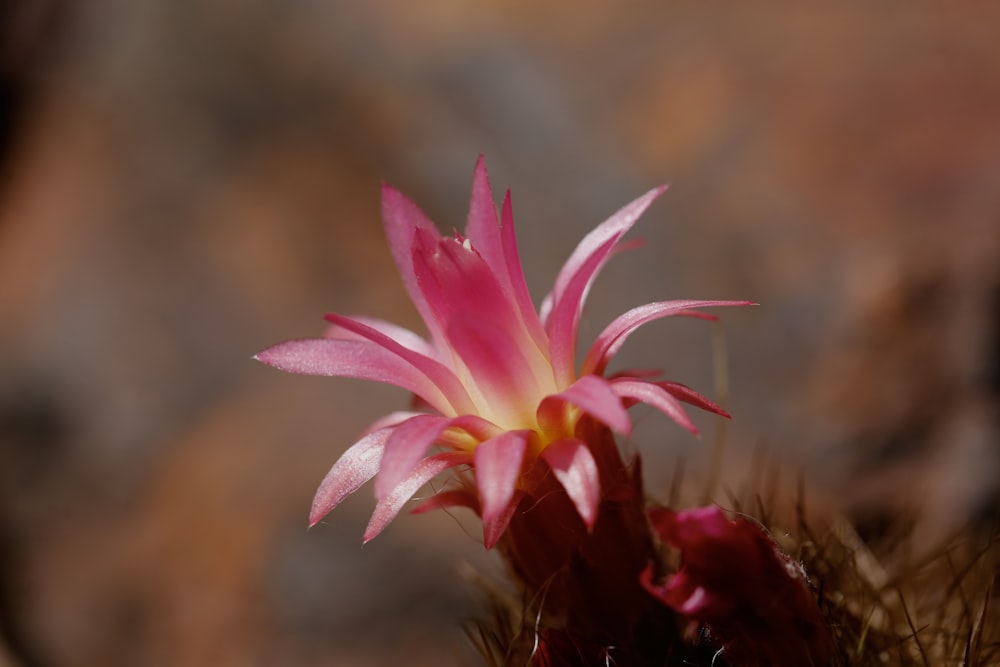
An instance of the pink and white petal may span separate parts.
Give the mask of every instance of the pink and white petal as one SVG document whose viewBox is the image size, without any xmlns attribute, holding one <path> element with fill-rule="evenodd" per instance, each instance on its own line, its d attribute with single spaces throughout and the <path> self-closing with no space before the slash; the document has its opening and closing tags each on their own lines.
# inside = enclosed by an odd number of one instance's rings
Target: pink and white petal
<svg viewBox="0 0 1000 667">
<path fill-rule="evenodd" d="M 386 427 L 368 434 L 345 451 L 321 482 L 313 500 L 309 516 L 309 527 L 314 526 L 347 496 L 355 491 L 374 476 L 378 470 L 385 444 L 395 427 Z"/>
<path fill-rule="evenodd" d="M 342 377 L 370 380 L 400 387 L 415 394 L 439 411 L 446 413 L 451 410 L 451 403 L 438 386 L 422 372 L 400 356 L 373 342 L 363 340 L 305 339 L 288 341 L 272 346 L 257 354 L 254 358 L 268 365 L 288 372 L 309 375 Z"/>
<path fill-rule="evenodd" d="M 414 304 L 430 330 L 432 339 L 438 340 L 441 332 L 437 330 L 430 316 L 430 309 L 423 294 L 418 287 L 413 268 L 412 254 L 415 234 L 418 229 L 440 238 L 440 234 L 433 223 L 415 203 L 397 190 L 383 183 L 381 197 L 381 212 L 390 249 L 406 290 Z"/>
<path fill-rule="evenodd" d="M 416 416 L 397 426 L 395 430 L 386 443 L 375 483 L 375 495 L 377 499 L 382 499 L 392 492 L 395 487 L 412 472 L 422 458 L 450 424 L 453 419 L 434 415 L 423 414 Z"/>
<path fill-rule="evenodd" d="M 494 437 L 504 431 L 499 426 L 477 415 L 469 414 L 459 416 L 451 420 L 449 426 L 442 435 L 440 439 L 441 444 L 460 446 L 467 443 L 469 437 L 477 444 Z M 459 430 L 458 437 L 453 441 L 449 436 Z"/>
<path fill-rule="evenodd" d="M 653 189 L 623 207 L 585 236 L 578 245 L 560 271 L 554 285 L 551 302 L 553 306 L 559 301 L 576 273 L 586 264 L 595 253 L 608 253 L 622 236 L 628 231 L 645 211 L 666 189 L 665 185 Z M 543 315 L 543 323 L 548 319 Z"/>
<path fill-rule="evenodd" d="M 414 514 L 421 514 L 438 509 L 448 509 L 454 507 L 465 507 L 470 509 L 479 514 L 480 508 L 478 501 L 475 494 L 465 489 L 453 489 L 451 490 L 439 492 L 422 502 L 409 513 Z"/>
<path fill-rule="evenodd" d="M 647 304 L 631 309 L 611 322 L 598 336 L 585 357 L 581 373 L 591 373 L 602 374 L 611 360 L 631 334 L 640 326 L 654 320 L 672 316 L 686 316 L 715 320 L 714 316 L 693 311 L 694 308 L 753 305 L 750 301 L 673 300 Z"/>
<path fill-rule="evenodd" d="M 482 443 L 475 449 L 475 474 L 481 508 L 481 515 L 484 527 L 484 536 L 503 533 L 497 531 L 495 524 L 504 517 L 512 501 L 527 447 L 529 431 L 509 431 Z M 485 539 L 488 549 L 493 546 L 489 539 Z"/>
<path fill-rule="evenodd" d="M 494 268 L 502 288 L 509 291 L 510 286 L 507 278 L 500 234 L 500 224 L 483 156 L 480 155 L 475 165 L 470 203 L 465 234 L 473 246 L 489 266 Z"/>
<path fill-rule="evenodd" d="M 450 369 L 434 359 L 414 351 L 384 333 L 351 318 L 332 313 L 324 316 L 327 321 L 365 338 L 395 354 L 416 368 L 435 384 L 448 399 L 454 415 L 474 411 L 475 407 L 472 401 L 461 382 Z"/>
<path fill-rule="evenodd" d="M 683 408 L 678 400 L 663 388 L 654 383 L 624 378 L 609 380 L 612 390 L 624 399 L 633 399 L 647 404 L 661 411 L 681 426 L 697 436 L 698 431 Z"/>
<path fill-rule="evenodd" d="M 684 385 L 679 383 L 666 381 L 658 381 L 654 383 L 676 398 L 684 402 L 731 420 L 731 415 L 720 406 L 703 395 Z"/>
<path fill-rule="evenodd" d="M 469 382 L 473 382 L 488 405 L 482 406 L 498 424 L 516 424 L 533 415 L 534 406 L 527 404 L 525 399 L 543 395 L 546 391 L 540 384 L 533 367 L 523 354 L 527 351 L 503 329 L 490 321 L 466 315 L 457 315 L 449 324 L 447 335 L 452 345 L 468 369 Z M 548 373 L 549 366 L 543 366 L 542 370 Z"/>
<path fill-rule="evenodd" d="M 383 428 L 396 426 L 409 419 L 427 413 L 411 411 L 395 411 L 377 419 L 363 431 L 362 436 L 367 435 Z"/>
<path fill-rule="evenodd" d="M 543 429 L 558 431 L 563 427 L 564 404 L 569 403 L 576 406 L 589 415 L 623 435 L 629 435 L 632 427 L 628 413 L 622 403 L 622 398 L 609 381 L 594 375 L 587 375 L 578 379 L 566 389 L 556 394 L 548 396 L 541 402 L 538 408 L 537 418 Z"/>
<path fill-rule="evenodd" d="M 521 315 L 522 321 L 543 356 L 548 357 L 549 351 L 548 337 L 536 311 L 525 279 L 517 245 L 510 192 L 508 189 L 503 202 L 501 213 L 501 239 L 506 269 L 517 305 Z"/>
<path fill-rule="evenodd" d="M 483 157 L 479 156 L 475 169 L 466 234 L 473 246 L 491 268 L 507 299 L 516 305 L 515 312 L 519 313 L 522 323 L 543 355 L 547 355 L 547 339 L 531 300 L 524 278 L 515 237 L 509 189 L 506 194 L 503 203 L 502 224 L 497 218 L 496 208 Z"/>
<path fill-rule="evenodd" d="M 597 272 L 607 258 L 607 254 L 617 240 L 607 240 L 604 245 L 588 257 L 586 261 L 573 276 L 562 292 L 557 295 L 552 305 L 552 313 L 546 327 L 549 335 L 551 361 L 557 384 L 563 386 L 570 383 L 576 375 L 575 368 L 575 356 L 579 322 L 586 296 Z"/>
<path fill-rule="evenodd" d="M 552 443 L 542 451 L 541 456 L 551 468 L 557 479 L 566 491 L 587 527 L 592 528 L 596 520 L 600 498 L 600 481 L 597 465 L 586 443 L 577 439 L 564 439 Z"/>
<path fill-rule="evenodd" d="M 360 315 L 350 315 L 349 319 L 377 331 L 394 340 L 404 347 L 418 353 L 433 359 L 437 359 L 438 353 L 431 343 L 418 334 L 406 328 L 384 320 L 377 318 Z M 323 338 L 355 339 L 368 339 L 337 324 L 331 324 L 324 333 Z"/>
<path fill-rule="evenodd" d="M 436 325 L 445 334 L 447 325 L 456 317 L 462 315 L 484 319 L 493 322 L 507 330 L 519 340 L 531 343 L 528 334 L 520 325 L 520 317 L 513 296 L 504 291 L 499 282 L 497 273 L 471 245 L 452 238 L 437 238 L 419 229 L 415 240 L 413 262 L 417 282 L 433 314 Z"/>
<path fill-rule="evenodd" d="M 364 534 L 363 542 L 367 543 L 379 534 L 398 514 L 407 501 L 422 487 L 441 472 L 459 465 L 471 464 L 472 456 L 466 453 L 448 452 L 423 459 L 412 471 L 409 476 L 404 479 L 388 494 L 378 502 Z"/>
</svg>

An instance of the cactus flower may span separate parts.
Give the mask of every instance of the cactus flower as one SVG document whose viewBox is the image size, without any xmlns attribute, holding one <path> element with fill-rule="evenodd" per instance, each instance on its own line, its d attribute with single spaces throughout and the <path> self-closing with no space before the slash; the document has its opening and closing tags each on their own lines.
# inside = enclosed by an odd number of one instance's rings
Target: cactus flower
<svg viewBox="0 0 1000 667">
<path fill-rule="evenodd" d="M 530 473 L 541 461 L 564 489 L 587 528 L 594 525 L 601 498 L 600 475 L 590 445 L 577 435 L 576 426 L 584 415 L 623 435 L 631 431 L 628 407 L 640 401 L 660 410 L 687 430 L 696 431 L 681 403 L 686 403 L 726 416 L 719 406 L 681 384 L 657 379 L 651 371 L 607 376 L 608 364 L 635 329 L 652 320 L 677 315 L 714 319 L 695 310 L 702 307 L 748 305 L 746 301 L 663 301 L 633 308 L 613 321 L 596 337 L 577 369 L 577 333 L 584 301 L 595 277 L 611 256 L 623 248 L 622 237 L 666 187 L 657 187 L 630 203 L 586 235 L 559 272 L 553 288 L 536 312 L 525 282 L 516 244 L 509 191 L 498 215 L 482 157 L 475 166 L 468 219 L 464 234 L 442 235 L 416 205 L 389 185 L 382 188 L 382 213 L 390 248 L 405 287 L 429 331 L 426 338 L 393 324 L 371 318 L 328 314 L 329 327 L 324 337 L 280 343 L 257 354 L 256 360 L 285 371 L 302 374 L 358 378 L 396 385 L 413 393 L 422 411 L 395 412 L 379 420 L 341 456 L 323 480 L 313 502 L 309 522 L 313 526 L 348 495 L 373 478 L 377 505 L 364 535 L 365 543 L 379 534 L 426 483 L 449 469 L 455 482 L 424 501 L 416 511 L 459 505 L 471 508 L 483 519 L 485 547 L 490 548 L 501 538 L 521 498 L 540 477 Z"/>
<path fill-rule="evenodd" d="M 682 562 L 680 570 L 659 583 L 652 566 L 643 571 L 642 582 L 649 592 L 688 621 L 690 635 L 704 637 L 717 646 L 729 665 L 749 667 L 764 664 L 780 667 L 801 667 L 827 665 L 832 651 L 830 634 L 803 568 L 780 549 L 758 524 L 742 517 L 729 520 L 717 505 L 680 511 L 658 508 L 650 512 L 651 525 L 663 541 L 680 550 Z"/>
</svg>

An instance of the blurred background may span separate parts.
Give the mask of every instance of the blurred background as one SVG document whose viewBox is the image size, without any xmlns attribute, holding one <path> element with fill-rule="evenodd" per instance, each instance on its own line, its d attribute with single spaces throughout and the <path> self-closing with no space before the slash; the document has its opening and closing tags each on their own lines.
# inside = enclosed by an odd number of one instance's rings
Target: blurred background
<svg viewBox="0 0 1000 667">
<path fill-rule="evenodd" d="M 612 263 L 595 286 L 584 323 L 584 340 L 632 305 L 670 298 L 750 298 L 762 306 L 724 312 L 720 330 L 699 321 L 662 321 L 636 334 L 622 353 L 620 366 L 659 365 L 673 378 L 716 396 L 715 366 L 725 367 L 731 412 L 720 501 L 738 490 L 761 455 L 806 478 L 810 496 L 854 518 L 865 532 L 917 512 L 928 540 L 996 510 L 1000 449 L 1000 12 L 991 5 L 755 3 L 575 2 L 419 2 L 17 0 L 0 4 L 0 634 L 4 666 L 453 665 L 476 664 L 457 623 L 478 609 L 466 566 L 496 571 L 474 532 L 444 513 L 402 518 L 363 549 L 360 536 L 374 503 L 367 487 L 310 532 L 304 528 L 312 492 L 331 464 L 374 418 L 407 402 L 403 391 L 357 382 L 285 375 L 250 361 L 255 352 L 279 340 L 319 334 L 324 312 L 367 313 L 421 328 L 398 280 L 382 235 L 377 188 L 383 179 L 412 196 L 444 230 L 464 226 L 472 166 L 484 152 L 498 199 L 511 187 L 526 273 L 537 300 L 582 235 L 623 204 L 662 181 L 672 186 L 636 227 L 646 246 Z M 691 482 L 707 480 L 719 425 L 700 416 L 701 441 L 647 411 L 629 446 L 646 458 L 649 492 L 663 497 L 680 460 Z"/>
</svg>

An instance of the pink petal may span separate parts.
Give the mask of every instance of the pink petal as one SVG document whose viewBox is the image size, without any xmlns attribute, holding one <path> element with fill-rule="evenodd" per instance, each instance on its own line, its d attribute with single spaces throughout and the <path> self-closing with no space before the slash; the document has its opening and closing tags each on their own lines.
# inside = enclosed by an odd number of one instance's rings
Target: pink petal
<svg viewBox="0 0 1000 667">
<path fill-rule="evenodd" d="M 467 438 L 460 437 L 451 437 L 451 431 L 460 430 L 472 437 L 477 444 L 496 436 L 504 430 L 495 424 L 477 415 L 467 414 L 452 419 L 448 427 L 439 440 L 441 444 L 460 447 L 468 444 Z"/>
<path fill-rule="evenodd" d="M 341 327 L 373 342 L 400 357 L 416 368 L 435 384 L 447 397 L 454 413 L 465 413 L 474 411 L 475 407 L 465 388 L 452 371 L 437 361 L 410 349 L 383 333 L 358 321 L 336 314 L 326 314 L 325 319 L 335 325 Z"/>
<path fill-rule="evenodd" d="M 321 482 L 313 500 L 309 518 L 309 527 L 314 526 L 346 497 L 370 479 L 377 473 L 385 444 L 394 429 L 393 427 L 387 427 L 375 431 L 364 437 L 345 451 Z"/>
<path fill-rule="evenodd" d="M 375 330 L 394 340 L 405 348 L 433 359 L 437 357 L 437 350 L 426 340 L 415 332 L 390 322 L 376 318 L 359 315 L 350 315 L 349 319 Z M 335 338 L 351 340 L 369 339 L 333 323 L 324 333 L 324 338 Z"/>
<path fill-rule="evenodd" d="M 500 286 L 494 268 L 488 264 L 475 248 L 452 238 L 441 238 L 419 229 L 415 238 L 412 260 L 417 282 L 429 306 L 438 327 L 443 329 L 456 314 L 463 313 L 488 319 L 510 329 L 519 321 L 516 306 Z"/>
<path fill-rule="evenodd" d="M 434 477 L 445 470 L 459 465 L 472 463 L 472 455 L 462 452 L 447 452 L 424 459 L 415 467 L 408 477 L 403 480 L 387 495 L 379 501 L 366 529 L 363 540 L 365 544 L 375 537 L 396 517 L 403 506 L 420 488 Z"/>
<path fill-rule="evenodd" d="M 473 246 L 493 272 L 508 301 L 514 302 L 524 325 L 541 351 L 547 351 L 547 340 L 533 305 L 524 279 L 515 238 L 509 190 L 505 196 L 503 204 L 503 225 L 498 219 L 483 157 L 479 156 L 475 169 L 466 234 Z"/>
<path fill-rule="evenodd" d="M 486 320 L 467 315 L 456 315 L 447 328 L 447 335 L 455 350 L 469 369 L 470 380 L 478 387 L 487 405 L 490 414 L 495 416 L 498 423 L 507 425 L 522 424 L 533 417 L 534 406 L 533 399 L 544 394 L 532 367 L 524 356 L 525 349 L 503 329 Z"/>
<path fill-rule="evenodd" d="M 676 398 L 682 401 L 731 420 L 731 415 L 720 406 L 703 395 L 684 385 L 679 383 L 664 381 L 658 381 L 654 383 L 663 389 Z"/>
<path fill-rule="evenodd" d="M 622 208 L 584 237 L 562 268 L 556 280 L 550 299 L 546 299 L 554 308 L 562 298 L 562 295 L 574 277 L 595 254 L 605 255 L 597 264 L 598 269 L 617 242 L 634 224 L 646 209 L 666 190 L 666 186 L 661 186 L 646 193 Z M 547 319 L 543 310 L 543 324 Z"/>
<path fill-rule="evenodd" d="M 610 380 L 611 387 L 615 393 L 623 398 L 636 400 L 648 404 L 662 412 L 686 429 L 696 435 L 698 431 L 683 408 L 678 400 L 664 389 L 656 384 L 644 381 L 624 378 Z"/>
<path fill-rule="evenodd" d="M 450 402 L 434 382 L 402 357 L 373 342 L 358 340 L 320 339 L 290 340 L 273 346 L 255 355 L 255 359 L 275 368 L 289 372 L 307 375 L 332 376 L 370 380 L 400 387 L 415 394 L 439 411 L 446 412 L 450 410 Z"/>
<path fill-rule="evenodd" d="M 596 520 L 600 496 L 600 483 L 597 465 L 585 442 L 575 439 L 564 439 L 552 443 L 543 450 L 541 456 L 546 461 L 574 504 L 577 510 L 587 527 L 591 528 Z"/>
<path fill-rule="evenodd" d="M 425 414 L 416 416 L 397 426 L 385 446 L 375 484 L 375 495 L 377 499 L 382 499 L 391 493 L 395 487 L 413 471 L 419 461 L 450 424 L 452 419 L 434 415 Z"/>
<path fill-rule="evenodd" d="M 516 302 L 520 311 L 523 323 L 543 355 L 547 357 L 549 348 L 548 339 L 533 303 L 524 276 L 516 240 L 510 191 L 508 190 L 503 201 L 501 215 L 502 224 L 501 229 L 501 239 L 506 267 Z"/>
<path fill-rule="evenodd" d="M 388 427 L 397 425 L 411 418 L 425 413 L 409 411 L 395 411 L 379 418 L 365 429 L 362 435 L 367 435 L 377 430 Z"/>
<path fill-rule="evenodd" d="M 551 316 L 547 324 L 550 342 L 551 361 L 557 384 L 562 385 L 570 384 L 575 376 L 575 354 L 579 323 L 585 299 L 593 280 L 616 240 L 612 238 L 591 255 L 574 275 L 566 287 L 553 303 Z"/>
<path fill-rule="evenodd" d="M 498 528 L 498 522 L 504 522 L 503 529 L 510 518 L 508 511 L 513 498 L 527 446 L 528 431 L 510 431 L 502 434 L 479 445 L 475 451 L 475 473 L 482 511 L 481 514 L 484 527 L 484 539 L 487 549 L 491 548 L 504 530 Z"/>
<path fill-rule="evenodd" d="M 564 413 L 563 404 L 568 403 L 575 405 L 583 411 L 623 435 L 628 435 L 631 431 L 631 421 L 619 395 L 608 381 L 595 375 L 586 375 L 580 378 L 564 391 L 547 397 L 540 403 L 538 410 L 538 419 L 543 429 L 558 432 L 564 428 L 562 421 Z"/>
<path fill-rule="evenodd" d="M 690 311 L 695 308 L 722 306 L 738 306 L 753 305 L 748 301 L 675 300 L 647 304 L 630 310 L 617 318 L 601 332 L 588 352 L 583 364 L 582 373 L 603 374 L 608 363 L 624 343 L 632 332 L 645 323 L 658 319 L 676 315 L 690 316 L 715 319 L 713 317 Z"/>
<path fill-rule="evenodd" d="M 431 316 L 430 309 L 423 294 L 418 287 L 414 272 L 412 259 L 414 238 L 417 230 L 422 230 L 436 237 L 440 237 L 438 230 L 417 205 L 404 195 L 390 186 L 383 184 L 382 188 L 381 209 L 385 229 L 391 252 L 409 296 L 430 330 L 432 339 L 439 340 L 441 332 L 437 330 Z"/>
<path fill-rule="evenodd" d="M 475 166 L 470 204 L 465 235 L 489 266 L 496 270 L 502 287 L 510 287 L 504 284 L 506 275 L 503 249 L 500 238 L 500 225 L 483 157 L 480 154 Z"/>
<path fill-rule="evenodd" d="M 490 523 L 484 523 L 484 547 L 488 550 L 493 548 L 505 532 L 525 495 L 523 491 L 515 490 L 514 494 L 504 510 Z"/>
</svg>

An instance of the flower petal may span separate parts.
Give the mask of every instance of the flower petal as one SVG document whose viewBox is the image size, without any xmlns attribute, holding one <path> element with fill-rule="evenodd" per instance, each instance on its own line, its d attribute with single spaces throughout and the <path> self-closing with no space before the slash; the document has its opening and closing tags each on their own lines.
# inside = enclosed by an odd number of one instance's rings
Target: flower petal
<svg viewBox="0 0 1000 667">
<path fill-rule="evenodd" d="M 609 381 L 613 392 L 624 399 L 633 399 L 648 404 L 662 412 L 693 434 L 698 435 L 698 431 L 681 405 L 679 401 L 664 388 L 650 382 L 626 378 L 617 378 Z"/>
<path fill-rule="evenodd" d="M 570 383 L 576 375 L 575 368 L 575 359 L 578 328 L 584 302 L 594 277 L 616 241 L 612 239 L 590 256 L 569 283 L 553 305 L 552 313 L 547 325 L 550 342 L 550 351 L 551 363 L 557 384 L 563 386 Z"/>
<path fill-rule="evenodd" d="M 548 337 L 543 327 L 533 303 L 525 280 L 517 245 L 515 233 L 510 191 L 508 190 L 503 201 L 501 213 L 501 238 L 507 274 L 509 276 L 515 300 L 521 313 L 522 321 L 543 355 L 548 358 L 549 350 Z"/>
<path fill-rule="evenodd" d="M 515 488 L 526 450 L 529 430 L 506 432 L 479 445 L 475 451 L 475 473 L 481 507 L 481 514 L 484 527 L 484 542 L 487 549 L 492 548 L 510 520 L 509 508 L 514 496 Z"/>
<path fill-rule="evenodd" d="M 377 419 L 365 429 L 362 435 L 367 435 L 385 427 L 396 426 L 414 417 L 425 413 L 410 411 L 394 411 L 383 416 Z"/>
<path fill-rule="evenodd" d="M 441 237 L 436 227 L 415 203 L 397 190 L 383 183 L 381 197 L 381 209 L 384 226 L 391 252 L 400 274 L 405 288 L 418 311 L 429 327 L 432 340 L 440 340 L 441 331 L 437 330 L 431 316 L 430 309 L 423 294 L 420 290 L 414 273 L 412 256 L 415 234 L 418 229 L 437 237 Z"/>
<path fill-rule="evenodd" d="M 413 262 L 416 278 L 439 326 L 443 327 L 458 313 L 466 313 L 491 320 L 513 330 L 520 320 L 513 298 L 506 293 L 500 283 L 498 268 L 488 263 L 473 244 L 471 239 L 441 238 L 419 229 L 414 240 Z"/>
<path fill-rule="evenodd" d="M 369 340 L 402 358 L 416 368 L 435 384 L 448 399 L 454 413 L 458 414 L 474 411 L 475 407 L 463 385 L 451 370 L 436 360 L 414 351 L 387 335 L 363 323 L 341 315 L 331 313 L 324 317 L 329 322 Z"/>
<path fill-rule="evenodd" d="M 608 381 L 596 375 L 584 375 L 562 392 L 546 397 L 538 407 L 538 420 L 543 429 L 556 433 L 564 430 L 563 420 L 565 415 L 563 407 L 565 403 L 573 404 L 589 415 L 623 435 L 628 435 L 631 431 L 631 421 L 619 395 Z"/>
<path fill-rule="evenodd" d="M 483 156 L 480 154 L 475 167 L 465 235 L 487 263 L 496 270 L 502 287 L 509 287 L 509 284 L 505 285 L 506 269 L 500 237 L 500 226 Z"/>
<path fill-rule="evenodd" d="M 609 361 L 613 358 L 632 332 L 645 323 L 658 319 L 678 315 L 716 319 L 712 316 L 703 314 L 690 310 L 696 308 L 723 306 L 742 306 L 754 304 L 747 301 L 673 300 L 647 304 L 631 309 L 617 318 L 606 327 L 596 339 L 587 354 L 582 367 L 581 373 L 603 374 Z"/>
<path fill-rule="evenodd" d="M 313 500 L 309 518 L 309 527 L 314 526 L 347 496 L 355 491 L 377 473 L 385 444 L 395 427 L 385 427 L 372 432 L 364 437 L 345 451 L 321 482 Z"/>
<path fill-rule="evenodd" d="M 677 399 L 694 406 L 721 416 L 731 420 L 731 415 L 720 406 L 706 397 L 683 384 L 666 381 L 658 381 L 653 383 L 662 388 Z"/>
<path fill-rule="evenodd" d="M 349 319 L 375 330 L 392 339 L 404 347 L 408 349 L 433 359 L 437 358 L 437 350 L 426 340 L 418 334 L 406 328 L 381 319 L 367 316 L 351 315 Z M 352 340 L 369 339 L 336 324 L 331 324 L 324 333 L 323 337 Z"/>
<path fill-rule="evenodd" d="M 647 590 L 667 605 L 682 614 L 688 622 L 707 626 L 714 643 L 724 648 L 728 664 L 827 665 L 833 651 L 832 636 L 802 567 L 780 548 L 760 525 L 740 517 L 729 520 L 717 506 L 673 512 L 663 509 L 650 516 L 652 526 L 662 539 L 681 551 L 681 568 L 662 584 L 655 582 L 651 569 L 644 572 L 640 580 Z"/>
<path fill-rule="evenodd" d="M 450 402 L 434 382 L 410 363 L 398 355 L 372 342 L 359 340 L 319 339 L 290 340 L 275 345 L 255 355 L 255 359 L 275 368 L 289 372 L 307 375 L 332 376 L 370 380 L 400 387 L 413 393 L 440 411 L 447 412 L 450 408 Z"/>
<path fill-rule="evenodd" d="M 472 462 L 472 456 L 464 452 L 447 452 L 423 459 L 404 480 L 403 480 L 388 494 L 378 502 L 364 534 L 363 542 L 367 543 L 375 537 L 396 517 L 403 506 L 420 488 L 434 477 L 447 469 Z"/>
<path fill-rule="evenodd" d="M 581 517 L 588 528 L 592 528 L 596 520 L 600 497 L 600 483 L 597 465 L 587 445 L 581 440 L 571 438 L 553 442 L 542 451 L 541 456 L 546 461 L 574 504 Z"/>
<path fill-rule="evenodd" d="M 523 491 L 515 489 L 511 499 L 501 513 L 497 516 L 489 523 L 484 523 L 484 547 L 488 550 L 493 548 L 503 535 L 509 525 L 519 506 L 521 501 L 525 496 Z"/>
<path fill-rule="evenodd" d="M 397 426 L 385 446 L 375 484 L 375 497 L 381 500 L 392 492 L 395 487 L 413 471 L 419 461 L 450 424 L 453 419 L 435 415 L 423 414 L 416 416 Z"/>
<path fill-rule="evenodd" d="M 479 318 L 463 315 L 457 315 L 448 325 L 447 336 L 470 373 L 468 381 L 476 386 L 481 394 L 479 412 L 496 423 L 509 427 L 528 425 L 533 417 L 537 398 L 555 386 L 551 382 L 545 387 L 540 386 L 539 381 L 531 364 L 524 356 L 524 348 L 503 329 Z M 542 366 L 542 373 L 550 372 L 548 366 Z"/>
<path fill-rule="evenodd" d="M 592 271 L 598 270 L 618 241 L 634 224 L 642 214 L 666 189 L 665 185 L 653 189 L 623 207 L 584 237 L 559 272 L 550 297 L 546 298 L 554 310 L 575 275 L 580 272 L 593 256 L 600 255 L 601 259 Z M 542 322 L 547 325 L 548 313 L 543 309 Z"/>
</svg>

